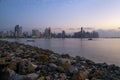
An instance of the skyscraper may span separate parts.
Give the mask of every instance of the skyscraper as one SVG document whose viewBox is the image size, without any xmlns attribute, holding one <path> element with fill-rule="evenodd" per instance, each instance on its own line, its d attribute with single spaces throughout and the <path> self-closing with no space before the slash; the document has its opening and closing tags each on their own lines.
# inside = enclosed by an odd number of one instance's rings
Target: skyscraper
<svg viewBox="0 0 120 80">
<path fill-rule="evenodd" d="M 81 27 L 81 38 L 83 38 L 83 27 Z"/>
<path fill-rule="evenodd" d="M 44 33 L 44 37 L 47 38 L 51 38 L 51 29 L 50 28 L 46 28 Z"/>
<path fill-rule="evenodd" d="M 22 27 L 18 25 L 15 26 L 14 35 L 16 37 L 22 37 Z"/>
<path fill-rule="evenodd" d="M 64 29 L 62 32 L 62 38 L 65 38 L 66 35 Z"/>
<path fill-rule="evenodd" d="M 40 33 L 39 30 L 33 29 L 32 32 L 32 37 L 39 38 L 40 37 Z"/>
</svg>

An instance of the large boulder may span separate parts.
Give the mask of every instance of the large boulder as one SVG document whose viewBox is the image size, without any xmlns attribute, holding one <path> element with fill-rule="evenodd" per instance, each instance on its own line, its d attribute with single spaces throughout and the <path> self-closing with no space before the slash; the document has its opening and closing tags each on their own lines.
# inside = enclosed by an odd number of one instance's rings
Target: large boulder
<svg viewBox="0 0 120 80">
<path fill-rule="evenodd" d="M 36 68 L 37 68 L 37 65 L 34 64 L 29 61 L 25 60 L 23 60 L 17 63 L 17 68 L 16 72 L 19 74 L 20 74 L 24 75 L 30 73 L 34 73 Z"/>
<path fill-rule="evenodd" d="M 70 59 L 65 58 L 62 58 L 58 59 L 59 66 L 62 66 L 65 70 L 69 70 L 71 67 L 71 63 Z"/>
<path fill-rule="evenodd" d="M 17 62 L 12 62 L 8 64 L 8 68 L 15 71 L 17 68 Z"/>
</svg>

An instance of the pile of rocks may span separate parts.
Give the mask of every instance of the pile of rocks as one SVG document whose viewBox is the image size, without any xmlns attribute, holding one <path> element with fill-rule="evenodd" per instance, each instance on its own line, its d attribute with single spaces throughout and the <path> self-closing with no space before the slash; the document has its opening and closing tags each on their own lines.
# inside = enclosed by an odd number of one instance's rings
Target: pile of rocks
<svg viewBox="0 0 120 80">
<path fill-rule="evenodd" d="M 77 57 L 72 57 L 67 54 L 63 54 L 61 55 L 53 52 L 53 51 L 41 49 L 41 48 L 34 47 L 27 45 L 22 44 L 14 42 L 0 41 L 0 80 L 120 80 L 120 67 L 113 65 L 109 65 L 105 63 L 94 63 L 93 61 L 86 59 L 82 57 L 76 56 Z"/>
</svg>

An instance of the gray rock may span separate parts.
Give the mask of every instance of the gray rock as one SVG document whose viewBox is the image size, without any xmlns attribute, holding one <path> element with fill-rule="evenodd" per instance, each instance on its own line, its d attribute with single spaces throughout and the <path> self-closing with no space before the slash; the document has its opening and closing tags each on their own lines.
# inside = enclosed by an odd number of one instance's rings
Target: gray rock
<svg viewBox="0 0 120 80">
<path fill-rule="evenodd" d="M 72 66 L 69 70 L 70 73 L 74 73 L 78 71 L 78 68 L 76 66 Z"/>
<path fill-rule="evenodd" d="M 39 75 L 35 73 L 30 73 L 32 74 L 27 74 L 27 76 L 25 77 L 27 77 L 31 80 L 36 80 L 37 79 Z"/>
<path fill-rule="evenodd" d="M 53 68 L 57 68 L 57 65 L 53 63 L 50 63 L 49 66 Z"/>
<path fill-rule="evenodd" d="M 17 64 L 18 68 L 17 66 L 17 73 L 22 74 L 24 74 L 33 73 L 37 67 L 37 65 L 35 65 L 29 61 L 28 61 L 24 59 L 25 60 L 23 60 Z"/>
<path fill-rule="evenodd" d="M 71 60 L 66 58 L 59 58 L 59 61 L 62 63 L 66 63 L 71 64 Z"/>
<path fill-rule="evenodd" d="M 50 77 L 51 76 L 46 76 L 46 80 L 51 80 Z"/>
<path fill-rule="evenodd" d="M 66 80 L 67 76 L 66 77 L 65 73 L 61 73 L 60 76 L 60 80 Z"/>
</svg>

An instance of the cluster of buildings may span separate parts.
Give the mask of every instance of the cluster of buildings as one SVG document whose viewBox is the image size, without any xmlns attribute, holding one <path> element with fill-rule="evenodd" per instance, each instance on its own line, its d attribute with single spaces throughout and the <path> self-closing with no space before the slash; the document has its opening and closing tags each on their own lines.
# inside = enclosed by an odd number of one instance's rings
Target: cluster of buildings
<svg viewBox="0 0 120 80">
<path fill-rule="evenodd" d="M 90 32 L 87 32 L 82 28 L 81 27 L 81 31 L 77 32 L 76 31 L 72 37 L 77 38 L 98 38 L 99 36 L 98 32 L 94 31 Z"/>
<path fill-rule="evenodd" d="M 22 27 L 18 25 L 16 25 L 13 31 L 12 30 L 10 31 L 3 32 L 5 31 L 0 31 L 0 38 L 98 38 L 99 36 L 98 32 L 94 31 L 90 32 L 85 32 L 85 31 L 82 27 L 81 30 L 78 32 L 73 33 L 73 35 L 67 35 L 65 31 L 64 30 L 60 33 L 53 33 L 51 32 L 51 28 L 46 28 L 42 34 L 38 29 L 33 29 L 31 33 L 29 32 L 23 32 Z"/>
</svg>

